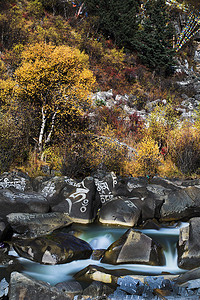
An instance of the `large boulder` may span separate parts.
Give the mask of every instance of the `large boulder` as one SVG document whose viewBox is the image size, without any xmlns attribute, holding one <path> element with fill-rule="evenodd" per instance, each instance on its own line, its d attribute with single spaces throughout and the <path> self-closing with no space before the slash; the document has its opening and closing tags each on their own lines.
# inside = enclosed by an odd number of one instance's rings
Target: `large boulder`
<svg viewBox="0 0 200 300">
<path fill-rule="evenodd" d="M 169 192 L 161 209 L 161 215 L 160 220 L 161 222 L 178 220 L 187 219 L 187 220 L 192 217 L 199 216 L 200 214 L 200 190 L 198 187 L 194 186 L 190 186 L 190 187 L 183 188 L 183 187 L 173 191 Z"/>
<path fill-rule="evenodd" d="M 59 233 L 54 233 L 50 235 L 42 237 L 39 237 L 35 239 L 18 239 L 14 241 L 13 246 L 16 252 L 21 256 L 30 260 L 44 264 L 49 264 L 51 265 L 67 263 L 73 261 L 73 260 L 86 259 L 90 257 L 92 253 L 92 249 L 88 243 L 70 234 L 61 232 Z"/>
<path fill-rule="evenodd" d="M 0 192 L 0 206 L 1 208 L 0 213 L 0 217 L 5 218 L 5 216 L 11 213 L 17 212 L 20 213 L 44 213 L 48 212 L 50 208 L 48 202 L 45 197 L 35 192 L 21 192 L 16 190 L 6 189 L 1 189 Z"/>
<path fill-rule="evenodd" d="M 74 180 L 69 178 L 70 177 L 62 176 L 57 176 L 50 178 L 43 176 L 38 176 L 33 180 L 33 184 L 34 190 L 35 190 L 41 194 L 47 199 L 51 206 L 56 205 L 60 200 L 60 194 L 63 188 L 69 183 L 71 184 L 71 192 L 73 189 L 73 185 L 74 185 L 78 184 Z M 69 189 L 70 192 L 70 187 L 68 187 Z"/>
<path fill-rule="evenodd" d="M 52 211 L 57 212 L 63 212 L 68 213 L 71 218 L 72 218 L 74 222 L 81 223 L 85 224 L 93 222 L 96 216 L 97 211 L 99 207 L 98 203 L 95 200 L 95 186 L 93 177 L 86 177 L 85 179 L 78 183 L 74 181 L 69 181 L 63 189 L 60 195 L 58 203 L 52 206 Z"/>
<path fill-rule="evenodd" d="M 94 179 L 96 190 L 96 196 L 95 194 L 96 202 L 101 206 L 112 200 L 114 196 L 114 190 L 117 184 L 117 178 L 114 172 L 112 172 L 107 174 L 103 173 L 101 175 L 100 171 L 99 173 L 94 175 Z"/>
<path fill-rule="evenodd" d="M 191 219 L 188 226 L 181 229 L 180 230 L 179 240 L 178 245 L 178 265 L 180 268 L 187 269 L 193 269 L 197 267 L 200 267 L 200 242 L 199 238 L 200 234 L 200 218 L 195 217 Z"/>
<path fill-rule="evenodd" d="M 132 202 L 126 198 L 119 197 L 115 197 L 112 201 L 107 202 L 100 210 L 98 218 L 99 222 L 103 224 L 115 225 L 130 226 L 128 227 L 136 226 L 138 222 L 141 212 L 141 210 Z"/>
<path fill-rule="evenodd" d="M 14 171 L 9 173 L 7 172 L 3 173 L 0 177 L 0 189 L 6 189 L 13 188 L 22 192 L 28 191 L 32 191 L 33 190 L 30 177 L 26 174 L 22 172 L 18 171 Z"/>
<path fill-rule="evenodd" d="M 9 290 L 9 300 L 24 300 L 28 299 L 35 300 L 53 300 L 51 299 L 58 300 L 71 300 L 70 296 L 54 287 L 50 286 L 48 283 L 41 281 L 36 280 L 26 275 L 18 273 L 19 272 L 13 272 L 11 275 Z"/>
<path fill-rule="evenodd" d="M 56 229 L 66 226 L 70 225 L 72 222 L 71 218 L 65 213 L 54 213 L 38 214 L 34 213 L 30 214 L 26 213 L 12 213 L 8 215 L 7 216 L 7 220 L 10 225 L 15 233 L 23 234 L 27 237 L 37 237 L 42 235 L 46 235 L 51 233 Z"/>
<path fill-rule="evenodd" d="M 102 263 L 115 264 L 127 264 L 125 263 L 134 264 L 160 265 L 164 265 L 165 259 L 161 246 L 153 241 L 151 238 L 140 232 L 132 229 L 128 229 L 118 240 L 111 244 L 105 252 L 103 257 L 101 261 Z"/>
<path fill-rule="evenodd" d="M 132 177 L 119 177 L 118 180 L 117 180 L 113 190 L 113 195 L 116 196 L 123 196 L 129 198 L 137 198 L 145 197 L 149 194 L 148 193 L 146 189 L 148 182 L 147 178 L 143 177 L 134 178 Z"/>
</svg>

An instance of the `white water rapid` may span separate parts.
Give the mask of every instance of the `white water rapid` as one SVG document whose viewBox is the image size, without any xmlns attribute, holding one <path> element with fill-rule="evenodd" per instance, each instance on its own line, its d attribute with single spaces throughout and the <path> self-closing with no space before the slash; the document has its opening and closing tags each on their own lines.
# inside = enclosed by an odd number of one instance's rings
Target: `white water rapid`
<svg viewBox="0 0 200 300">
<path fill-rule="evenodd" d="M 189 225 L 186 223 L 182 223 L 178 226 L 162 228 L 158 230 L 151 229 L 139 230 L 152 238 L 163 246 L 166 259 L 166 266 L 154 266 L 134 264 L 112 265 L 100 263 L 100 261 L 95 261 L 91 259 L 75 261 L 66 264 L 54 265 L 40 265 L 39 263 L 35 263 L 23 258 L 18 257 L 15 251 L 10 251 L 9 254 L 17 256 L 17 258 L 24 267 L 24 273 L 36 279 L 45 281 L 53 285 L 62 281 L 71 280 L 74 274 L 90 264 L 101 266 L 107 269 L 125 269 L 133 271 L 135 274 L 150 275 L 157 275 L 163 272 L 168 272 L 175 274 L 183 273 L 185 271 L 177 267 L 177 255 L 176 244 L 178 240 L 179 232 L 180 228 Z M 87 226 L 77 226 L 77 229 L 82 231 L 79 237 L 80 238 L 86 241 L 91 245 L 93 249 L 105 249 L 127 231 L 127 228 L 99 226 L 97 225 L 89 225 Z"/>
</svg>

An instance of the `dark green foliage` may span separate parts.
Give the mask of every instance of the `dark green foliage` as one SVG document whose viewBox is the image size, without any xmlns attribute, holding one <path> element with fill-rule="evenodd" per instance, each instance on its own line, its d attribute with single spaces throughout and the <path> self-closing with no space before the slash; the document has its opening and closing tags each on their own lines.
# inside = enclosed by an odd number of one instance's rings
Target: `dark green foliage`
<svg viewBox="0 0 200 300">
<path fill-rule="evenodd" d="M 109 0 L 111 1 L 103 0 L 102 1 L 96 0 L 86 0 L 86 8 L 89 15 L 94 15 L 99 16 L 99 28 L 104 34 L 108 38 L 112 38 L 116 44 L 122 47 L 131 48 L 131 42 L 134 38 L 138 26 L 137 21 L 137 13 L 139 8 L 139 4 L 137 0 L 128 0 L 124 1 L 120 0 Z"/>
<path fill-rule="evenodd" d="M 144 16 L 141 21 L 141 27 L 138 33 L 138 37 L 137 41 L 133 47 L 135 46 L 138 52 L 138 55 L 142 63 L 149 67 L 151 69 L 162 75 L 169 75 L 172 71 L 172 67 L 174 63 L 173 59 L 175 52 L 174 52 L 172 43 L 173 39 L 173 30 L 168 13 L 167 9 L 167 5 L 165 4 L 165 0 L 151 0 L 146 3 L 144 12 L 145 12 Z"/>
</svg>

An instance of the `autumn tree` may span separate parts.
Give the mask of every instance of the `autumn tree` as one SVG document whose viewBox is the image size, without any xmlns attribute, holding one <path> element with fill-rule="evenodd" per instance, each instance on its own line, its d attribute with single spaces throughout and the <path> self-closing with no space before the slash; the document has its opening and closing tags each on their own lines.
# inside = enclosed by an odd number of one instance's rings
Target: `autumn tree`
<svg viewBox="0 0 200 300">
<path fill-rule="evenodd" d="M 88 56 L 76 49 L 65 46 L 55 46 L 41 43 L 39 44 L 29 45 L 22 53 L 21 57 L 22 59 L 21 64 L 15 71 L 13 76 L 14 80 L 14 85 L 13 89 L 9 88 L 11 84 L 7 85 L 4 81 L 4 88 L 1 89 L 1 96 L 6 106 L 10 104 L 4 99 L 9 99 L 5 97 L 6 92 L 10 95 L 10 99 L 13 99 L 18 102 L 33 109 L 35 114 L 34 118 L 38 123 L 38 132 L 33 137 L 37 143 L 37 147 L 40 153 L 45 145 L 49 143 L 56 125 L 62 120 L 62 122 L 67 122 L 69 116 L 72 122 L 76 122 L 76 117 L 82 115 L 84 111 L 90 104 L 89 95 L 94 85 L 95 81 L 93 74 L 88 68 Z"/>
</svg>

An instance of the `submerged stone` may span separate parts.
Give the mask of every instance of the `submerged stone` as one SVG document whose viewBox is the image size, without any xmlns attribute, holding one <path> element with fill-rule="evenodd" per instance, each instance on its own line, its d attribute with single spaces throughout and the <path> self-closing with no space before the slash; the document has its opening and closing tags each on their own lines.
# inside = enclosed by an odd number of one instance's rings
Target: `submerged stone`
<svg viewBox="0 0 200 300">
<path fill-rule="evenodd" d="M 114 264 L 124 264 L 129 263 L 136 264 L 159 265 L 164 265 L 165 261 L 165 256 L 164 258 L 163 250 L 159 244 L 154 242 L 151 238 L 140 232 L 132 229 L 128 229 L 119 239 L 109 246 L 104 255 L 101 262 L 105 263 Z"/>
</svg>

